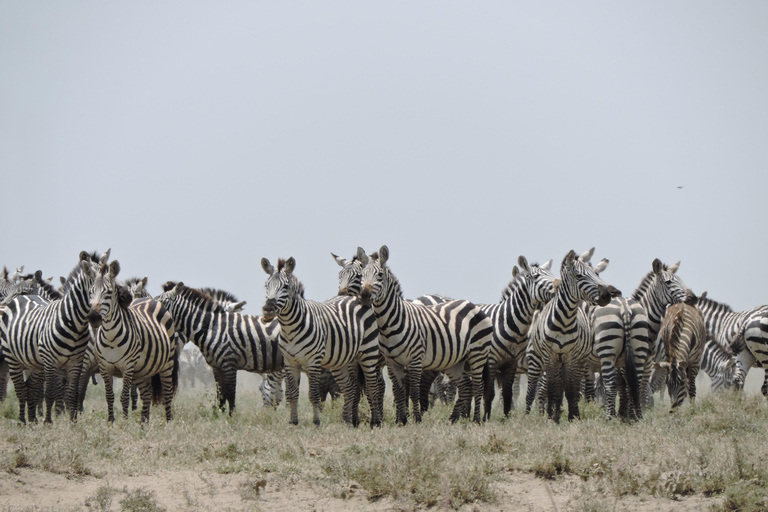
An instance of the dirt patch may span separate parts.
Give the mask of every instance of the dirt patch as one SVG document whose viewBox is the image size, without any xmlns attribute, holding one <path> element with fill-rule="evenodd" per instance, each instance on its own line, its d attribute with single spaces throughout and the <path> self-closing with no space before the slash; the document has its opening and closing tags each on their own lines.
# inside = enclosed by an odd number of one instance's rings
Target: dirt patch
<svg viewBox="0 0 768 512">
<path fill-rule="evenodd" d="M 153 475 L 92 477 L 74 478 L 34 469 L 22 468 L 0 474 L 0 504 L 4 511 L 33 510 L 77 510 L 82 509 L 115 511 L 130 510 L 129 498 L 141 494 L 149 497 L 159 510 L 240 510 L 336 512 L 347 511 L 411 510 L 410 504 L 389 498 L 369 502 L 366 492 L 352 481 L 339 493 L 298 480 L 258 479 L 244 474 L 221 474 L 192 471 L 159 472 Z M 646 496 L 625 496 L 618 500 L 588 491 L 578 478 L 569 476 L 551 480 L 540 479 L 531 474 L 511 472 L 494 484 L 498 499 L 496 504 L 479 503 L 460 506 L 459 510 L 480 512 L 521 510 L 535 512 L 586 509 L 585 505 L 591 505 L 591 509 L 639 512 L 666 511 L 701 511 L 715 503 L 717 499 L 694 495 L 676 500 Z M 444 502 L 435 509 L 450 509 L 452 504 Z"/>
</svg>

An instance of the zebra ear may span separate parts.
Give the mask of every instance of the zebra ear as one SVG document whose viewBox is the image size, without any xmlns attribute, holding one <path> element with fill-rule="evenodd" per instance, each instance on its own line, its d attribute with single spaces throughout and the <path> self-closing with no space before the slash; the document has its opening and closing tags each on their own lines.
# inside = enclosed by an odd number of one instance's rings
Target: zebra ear
<svg viewBox="0 0 768 512">
<path fill-rule="evenodd" d="M 526 272 L 530 272 L 530 268 L 527 260 L 524 255 L 520 255 L 518 259 L 518 263 L 521 269 Z"/>
<path fill-rule="evenodd" d="M 571 267 L 575 261 L 576 259 L 576 254 L 574 250 L 570 250 L 569 252 L 564 259 L 562 263 L 561 267 Z"/>
<path fill-rule="evenodd" d="M 85 251 L 81 251 L 79 255 L 79 260 L 81 261 L 85 261 L 90 259 L 90 258 L 89 254 Z"/>
<path fill-rule="evenodd" d="M 381 264 L 381 265 L 385 265 L 388 259 L 389 255 L 388 247 L 386 245 L 382 245 L 382 246 L 379 252 L 379 260 Z"/>
<path fill-rule="evenodd" d="M 367 265 L 369 261 L 369 259 L 364 250 L 362 247 L 358 247 L 356 256 L 361 262 L 363 266 Z"/>
<path fill-rule="evenodd" d="M 261 266 L 263 270 L 264 270 L 266 274 L 271 275 L 274 273 L 274 268 L 267 258 L 262 258 L 261 261 Z"/>
<path fill-rule="evenodd" d="M 346 264 L 346 260 L 343 258 L 341 258 L 333 253 L 331 253 L 332 256 L 338 265 L 343 268 Z"/>
<path fill-rule="evenodd" d="M 513 280 L 516 279 L 520 272 L 517 266 L 513 266 L 512 272 L 512 276 Z"/>
<path fill-rule="evenodd" d="M 121 268 L 119 263 L 116 259 L 110 263 L 109 268 L 109 275 L 113 280 L 119 273 Z"/>
<path fill-rule="evenodd" d="M 99 260 L 99 263 L 102 264 L 106 264 L 106 263 L 108 260 L 111 252 L 111 248 L 109 248 L 101 257 Z"/>
<path fill-rule="evenodd" d="M 540 266 L 541 269 L 544 270 L 549 271 L 551 268 L 553 261 L 551 258 L 550 260 L 549 260 Z"/>
<path fill-rule="evenodd" d="M 660 259 L 656 258 L 657 259 L 654 259 L 652 263 L 652 267 L 654 274 L 658 274 L 657 275 L 661 273 L 663 269 L 663 265 Z"/>
<path fill-rule="evenodd" d="M 604 258 L 594 267 L 594 271 L 598 274 L 599 274 L 608 267 L 609 261 L 609 260 L 605 258 Z"/>
<path fill-rule="evenodd" d="M 584 262 L 586 263 L 590 261 L 594 253 L 595 249 L 595 247 L 593 247 L 587 251 L 580 256 L 578 257 L 579 261 Z"/>
<path fill-rule="evenodd" d="M 290 276 L 293 272 L 295 268 L 296 263 L 294 258 L 293 257 L 289 257 L 285 264 L 285 270 L 286 274 Z"/>
<path fill-rule="evenodd" d="M 60 276 L 60 281 L 61 285 L 64 285 L 66 282 L 66 278 L 65 278 L 62 276 Z"/>
<path fill-rule="evenodd" d="M 246 301 L 242 301 L 235 304 L 231 307 L 231 311 L 234 312 L 238 312 L 242 310 L 246 304 Z"/>
<path fill-rule="evenodd" d="M 675 274 L 678 269 L 681 262 L 679 261 L 669 267 L 668 270 L 674 274 Z"/>
<path fill-rule="evenodd" d="M 145 276 L 141 281 L 142 287 L 146 288 L 146 287 L 148 280 L 148 276 Z"/>
</svg>

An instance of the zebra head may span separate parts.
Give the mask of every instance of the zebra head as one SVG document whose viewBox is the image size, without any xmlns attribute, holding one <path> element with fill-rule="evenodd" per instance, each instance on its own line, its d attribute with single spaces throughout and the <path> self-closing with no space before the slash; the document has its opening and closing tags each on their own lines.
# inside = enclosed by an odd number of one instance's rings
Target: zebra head
<svg viewBox="0 0 768 512">
<path fill-rule="evenodd" d="M 695 295 L 685 284 L 680 277 L 675 274 L 680 265 L 680 261 L 668 267 L 657 258 L 652 262 L 652 273 L 650 286 L 652 295 L 656 297 L 658 303 L 665 305 L 674 304 L 684 302 L 690 305 L 694 305 L 697 299 Z"/>
<path fill-rule="evenodd" d="M 152 298 L 146 288 L 148 279 L 146 275 L 143 279 L 135 278 L 130 278 L 125 281 L 125 285 L 129 290 L 131 294 L 134 299 L 143 298 Z"/>
<path fill-rule="evenodd" d="M 375 253 L 368 257 L 362 248 L 358 248 L 357 256 L 364 266 L 359 297 L 363 306 L 369 306 L 373 304 L 381 304 L 394 288 L 395 293 L 399 293 L 399 286 L 396 280 L 386 265 L 389 254 L 388 247 L 384 244 L 378 253 Z"/>
<path fill-rule="evenodd" d="M 612 295 L 622 292 L 608 285 L 600 279 L 594 268 L 588 262 L 582 261 L 575 253 L 572 249 L 566 256 L 561 265 L 561 281 L 559 287 L 563 289 L 565 293 L 578 300 L 582 300 L 591 304 L 601 306 L 605 306 L 610 302 Z"/>
<path fill-rule="evenodd" d="M 667 366 L 668 370 L 667 385 L 671 405 L 670 412 L 674 412 L 683 402 L 686 396 L 689 396 L 689 380 L 687 376 L 687 362 L 682 361 L 672 364 L 664 362 L 659 363 L 662 367 Z"/>
<path fill-rule="evenodd" d="M 522 286 L 521 291 L 528 297 L 532 309 L 538 309 L 552 299 L 555 294 L 555 277 L 550 271 L 552 259 L 542 265 L 534 264 L 529 265 L 527 259 L 522 255 L 518 257 L 519 272 L 516 266 L 513 269 L 513 282 L 518 286 Z"/>
<path fill-rule="evenodd" d="M 280 312 L 288 310 L 291 306 L 296 295 L 303 296 L 303 288 L 301 284 L 293 274 L 295 267 L 295 259 L 291 256 L 288 260 L 278 259 L 277 269 L 266 258 L 262 258 L 261 262 L 262 268 L 269 276 L 265 284 L 266 296 L 265 304 L 262 309 L 262 322 L 271 322 Z"/>
<path fill-rule="evenodd" d="M 337 295 L 342 296 L 359 296 L 361 289 L 361 284 L 363 269 L 363 264 L 356 254 L 350 261 L 331 253 L 335 261 L 342 268 L 339 272 L 339 287 Z M 363 251 L 359 247 L 357 251 Z"/>
<path fill-rule="evenodd" d="M 101 322 L 108 322 L 114 318 L 116 312 L 119 307 L 126 307 L 131 304 L 132 298 L 130 292 L 126 287 L 122 286 L 115 280 L 120 271 L 120 266 L 119 262 L 115 260 L 108 265 L 102 264 L 99 272 L 94 279 L 90 295 L 90 311 L 88 318 L 92 325 L 96 325 Z"/>
</svg>

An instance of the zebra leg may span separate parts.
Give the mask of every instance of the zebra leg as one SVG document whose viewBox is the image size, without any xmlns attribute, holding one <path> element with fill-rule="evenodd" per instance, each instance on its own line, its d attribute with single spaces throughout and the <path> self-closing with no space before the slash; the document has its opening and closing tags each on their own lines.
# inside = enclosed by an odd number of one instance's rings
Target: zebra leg
<svg viewBox="0 0 768 512">
<path fill-rule="evenodd" d="M 135 383 L 139 390 L 142 405 L 141 422 L 144 423 L 149 422 L 150 410 L 153 399 L 152 382 L 152 377 L 143 379 L 140 383 Z M 123 392 L 121 396 L 121 400 L 122 402 L 122 397 L 126 395 L 126 388 L 124 382 L 123 388 Z M 127 393 L 130 394 L 129 388 Z"/>
<path fill-rule="evenodd" d="M 298 425 L 298 404 L 300 380 L 301 373 L 300 368 L 286 366 L 284 370 L 284 374 L 286 389 L 285 393 L 287 401 L 290 407 L 290 414 L 289 423 L 293 425 Z"/>
<path fill-rule="evenodd" d="M 381 426 L 383 413 L 383 382 L 381 368 L 377 365 L 371 368 L 360 367 L 365 379 L 366 394 L 371 410 L 371 428 Z"/>
<path fill-rule="evenodd" d="M 9 374 L 14 386 L 15 393 L 19 402 L 19 419 L 20 423 L 25 424 L 27 423 L 27 406 L 29 399 L 29 389 L 27 380 L 25 380 L 23 371 L 19 365 L 14 361 L 9 361 Z M 30 422 L 34 416 L 30 410 Z"/>
<path fill-rule="evenodd" d="M 108 422 L 114 423 L 115 419 L 114 412 L 114 398 L 113 381 L 112 376 L 103 371 L 101 373 L 102 379 L 104 383 L 105 389 L 105 395 L 107 403 L 108 411 Z"/>
<path fill-rule="evenodd" d="M 138 387 L 139 386 L 133 385 L 132 384 L 130 391 L 130 397 L 131 411 L 133 411 L 137 410 L 137 405 L 139 396 Z"/>
<path fill-rule="evenodd" d="M 323 371 L 319 361 L 310 361 L 307 371 L 309 386 L 309 399 L 313 409 L 313 422 L 316 426 L 320 426 L 320 413 L 322 410 L 322 403 L 320 400 L 320 386 L 321 374 Z M 347 411 L 343 407 L 343 416 Z M 345 398 L 345 406 L 347 405 L 347 401 Z M 349 421 L 349 418 L 345 418 L 345 421 Z"/>
<path fill-rule="evenodd" d="M 542 374 L 542 369 L 538 361 L 530 359 L 527 366 L 527 377 L 526 408 L 526 414 L 529 414 L 532 406 L 537 394 L 539 381 Z"/>
<path fill-rule="evenodd" d="M 44 370 L 45 392 L 45 403 L 46 407 L 44 424 L 52 424 L 52 415 L 56 400 L 60 391 L 60 381 L 58 371 L 50 365 L 45 365 Z"/>
<path fill-rule="evenodd" d="M 9 366 L 7 361 L 3 357 L 0 361 L 0 402 L 4 401 L 7 395 L 7 386 L 9 378 Z"/>
<path fill-rule="evenodd" d="M 173 380 L 173 366 L 171 365 L 167 368 L 163 369 L 160 373 L 160 382 L 162 387 L 163 401 L 163 405 L 165 410 L 166 422 L 173 420 L 172 403 L 175 394 L 175 390 Z M 136 386 L 132 386 L 132 390 L 136 390 Z"/>
<path fill-rule="evenodd" d="M 216 402 L 219 408 L 223 412 L 225 409 L 226 399 L 225 399 L 223 390 L 224 388 L 224 373 L 221 368 L 216 367 L 212 367 L 212 369 L 214 376 L 216 392 Z"/>
<path fill-rule="evenodd" d="M 429 410 L 430 404 L 430 391 L 432 384 L 441 372 L 428 370 L 422 372 L 420 387 L 420 405 L 422 414 L 423 413 Z"/>
<path fill-rule="evenodd" d="M 408 416 L 408 401 L 404 384 L 405 373 L 404 369 L 395 363 L 387 362 L 387 369 L 392 386 L 396 409 L 396 423 L 403 425 L 407 424 Z"/>
<path fill-rule="evenodd" d="M 409 393 L 412 404 L 412 411 L 415 423 L 420 423 L 421 421 L 420 387 L 422 370 L 422 360 L 418 358 L 414 358 L 409 363 L 408 369 L 409 383 Z"/>
<path fill-rule="evenodd" d="M 80 376 L 82 367 L 81 362 L 76 362 L 67 370 L 67 376 L 66 399 L 65 397 L 66 406 L 69 410 L 70 421 L 77 421 L 77 414 L 79 410 L 79 388 Z"/>
<path fill-rule="evenodd" d="M 762 395 L 768 397 L 768 371 L 764 371 L 764 378 L 763 383 L 761 387 L 761 391 Z"/>
<path fill-rule="evenodd" d="M 358 367 L 357 362 L 353 362 L 338 370 L 333 370 L 333 374 L 334 378 L 341 388 L 344 399 L 343 410 L 343 420 L 355 427 L 359 426 L 359 403 L 361 395 L 361 388 L 357 376 Z M 375 386 L 375 376 L 373 380 Z"/>
<path fill-rule="evenodd" d="M 603 360 L 601 366 L 601 378 L 605 391 L 605 417 L 609 420 L 616 416 L 616 410 L 615 408 L 617 392 L 617 380 L 615 364 L 612 360 Z M 624 404 L 624 400 L 622 397 L 621 403 L 622 407 Z"/>
<path fill-rule="evenodd" d="M 458 396 L 451 414 L 449 418 L 452 423 L 456 422 L 465 415 L 465 410 L 471 406 L 472 394 L 472 381 L 464 372 L 464 363 L 460 362 L 452 367 L 445 370 L 445 374 L 449 379 L 458 389 Z"/>
<path fill-rule="evenodd" d="M 510 413 L 514 406 L 514 398 L 516 389 L 519 390 L 519 383 L 516 379 L 517 367 L 516 361 L 513 361 L 505 365 L 498 374 L 498 379 L 500 383 L 502 397 L 503 413 L 505 418 L 509 418 Z M 517 383 L 517 389 L 515 386 Z"/>
<path fill-rule="evenodd" d="M 563 397 L 564 385 L 562 368 L 555 368 L 551 365 L 548 365 L 545 371 L 547 376 L 546 382 L 547 396 L 547 414 L 550 419 L 559 424 Z"/>
<path fill-rule="evenodd" d="M 495 399 L 495 389 L 497 377 L 501 379 L 501 372 L 495 359 L 489 358 L 485 366 L 483 377 L 484 382 L 483 397 L 484 409 L 483 420 L 485 421 L 491 418 L 493 400 Z"/>
<path fill-rule="evenodd" d="M 689 397 L 692 404 L 695 401 L 696 393 L 696 379 L 699 372 L 699 366 L 689 366 L 687 369 L 688 387 Z"/>
<path fill-rule="evenodd" d="M 583 380 L 584 366 L 579 364 L 563 367 L 563 380 L 565 388 L 565 393 L 568 404 L 568 420 L 580 419 L 579 403 L 580 395 L 580 384 Z"/>
</svg>

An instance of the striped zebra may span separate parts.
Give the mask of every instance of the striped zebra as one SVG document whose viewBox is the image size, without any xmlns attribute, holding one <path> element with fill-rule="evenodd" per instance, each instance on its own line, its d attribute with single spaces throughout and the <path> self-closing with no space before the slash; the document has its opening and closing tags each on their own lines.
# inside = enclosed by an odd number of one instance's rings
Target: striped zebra
<svg viewBox="0 0 768 512">
<path fill-rule="evenodd" d="M 474 403 L 474 421 L 480 423 L 482 416 L 481 405 L 484 389 L 483 373 L 493 336 L 493 327 L 490 320 L 477 305 L 465 300 L 450 300 L 429 306 L 407 301 L 403 298 L 399 282 L 387 265 L 389 250 L 385 244 L 378 253 L 369 258 L 360 247 L 357 255 L 364 266 L 360 296 L 362 304 L 372 307 L 379 327 L 381 352 L 386 361 L 395 396 L 398 424 L 407 422 L 407 401 L 403 384 L 406 370 L 410 381 L 410 391 L 414 421 L 421 422 L 420 401 L 420 383 L 423 370 L 443 370 L 459 390 L 459 398 L 450 417 L 454 422 Z M 462 378 L 466 370 L 470 380 Z"/>
<path fill-rule="evenodd" d="M 339 272 L 339 284 L 338 295 L 358 297 L 362 287 L 363 264 L 356 254 L 352 259 L 347 260 L 331 253 L 332 257 L 341 268 Z M 443 372 L 426 370 L 422 372 L 422 378 L 420 384 L 420 405 L 422 413 L 428 410 L 432 403 L 430 392 L 432 385 Z M 452 299 L 439 295 L 423 295 L 412 301 L 420 304 L 429 306 Z M 410 397 L 409 390 L 410 382 L 406 373 L 404 384 L 406 397 Z M 365 252 L 358 246 L 358 252 Z M 383 375 L 381 385 L 384 390 Z M 380 365 L 384 365 L 382 356 Z"/>
<path fill-rule="evenodd" d="M 490 349 L 485 395 L 485 419 L 490 418 L 495 391 L 495 380 L 501 385 L 504 416 L 508 417 L 513 404 L 513 387 L 518 368 L 522 362 L 528 342 L 528 332 L 534 313 L 555 296 L 555 277 L 550 271 L 552 259 L 540 266 L 535 263 L 530 265 L 525 257 L 521 255 L 518 259 L 518 266 L 513 267 L 513 278 L 503 290 L 501 303 L 480 305 L 481 309 L 491 321 L 493 326 L 493 342 Z"/>
<path fill-rule="evenodd" d="M 597 306 L 583 305 L 586 311 L 594 334 L 593 349 L 588 365 L 586 385 L 586 398 L 594 398 L 595 389 L 593 377 L 596 371 L 600 374 L 600 382 L 606 419 L 611 419 L 616 416 L 616 399 L 618 394 L 620 401 L 619 417 L 632 420 L 641 418 L 644 393 L 642 379 L 653 343 L 649 335 L 649 322 L 647 312 L 640 302 L 633 298 L 622 297 L 612 293 L 612 299 L 607 306 Z M 606 258 L 593 267 L 598 276 L 610 263 Z M 589 260 L 582 255 L 581 261 Z"/>
<path fill-rule="evenodd" d="M 108 265 L 104 264 L 95 279 L 90 296 L 91 318 L 100 320 L 93 334 L 94 341 L 93 353 L 98 364 L 99 372 L 104 381 L 109 423 L 115 422 L 114 405 L 113 376 L 123 378 L 123 386 L 120 400 L 124 416 L 128 417 L 129 411 L 130 391 L 134 383 L 138 387 L 142 403 L 141 421 L 148 421 L 151 403 L 164 405 L 166 421 L 172 420 L 172 401 L 178 385 L 178 353 L 174 338 L 174 325 L 170 312 L 159 302 L 147 298 L 134 301 L 129 289 L 115 281 L 120 269 L 119 261 L 113 261 Z"/>
<path fill-rule="evenodd" d="M 758 306 L 749 310 L 738 312 L 733 311 L 731 307 L 704 296 L 699 298 L 697 305 L 703 316 L 707 330 L 712 339 L 722 346 L 726 346 L 735 339 L 744 344 L 744 348 L 736 356 L 736 362 L 737 370 L 735 382 L 737 388 L 742 389 L 747 374 L 752 366 L 768 368 L 768 305 Z M 765 396 L 768 391 L 768 375 L 766 375 L 761 391 Z"/>
<path fill-rule="evenodd" d="M 230 416 L 235 412 L 237 370 L 263 374 L 274 374 L 283 370 L 283 359 L 278 344 L 280 328 L 278 322 L 262 322 L 258 316 L 232 312 L 208 295 L 194 288 L 186 287 L 183 282 L 169 282 L 163 286 L 163 293 L 155 298 L 171 312 L 177 332 L 197 347 L 212 370 L 216 384 L 218 406 L 223 412 L 228 404 Z"/>
<path fill-rule="evenodd" d="M 559 284 L 554 298 L 545 305 L 529 330 L 529 349 L 526 354 L 528 366 L 528 391 L 526 395 L 526 413 L 530 412 L 541 373 L 546 371 L 547 407 L 549 418 L 559 422 L 564 392 L 568 402 L 568 420 L 580 417 L 578 403 L 584 371 L 593 348 L 593 330 L 589 318 L 589 308 L 580 307 L 580 300 L 592 305 L 605 306 L 610 303 L 612 291 L 619 292 L 601 280 L 591 265 L 578 259 L 575 252 L 571 249 L 561 264 Z"/>
<path fill-rule="evenodd" d="M 356 297 L 338 296 L 321 303 L 305 299 L 303 284 L 294 276 L 295 258 L 286 260 L 279 259 L 276 268 L 264 257 L 261 261 L 262 268 L 269 276 L 265 284 L 266 300 L 263 309 L 263 320 L 270 321 L 277 319 L 280 325 L 280 347 L 285 363 L 286 397 L 290 406 L 290 424 L 298 424 L 298 398 L 301 371 L 307 372 L 309 382 L 309 398 L 313 408 L 313 423 L 319 426 L 322 404 L 320 398 L 320 380 L 323 369 L 330 369 L 344 396 L 343 420 L 355 426 L 359 424 L 358 410 L 361 393 L 357 372 L 362 372 L 365 383 L 365 389 L 371 408 L 371 426 L 381 426 L 383 412 L 383 391 L 379 361 L 378 331 L 374 314 L 369 308 L 363 307 Z"/>
<path fill-rule="evenodd" d="M 680 262 L 668 266 L 657 258 L 652 261 L 651 269 L 643 278 L 631 297 L 642 305 L 646 312 L 648 320 L 648 336 L 652 342 L 650 347 L 635 351 L 635 360 L 645 360 L 646 364 L 642 374 L 641 387 L 641 403 L 646 407 L 651 405 L 652 394 L 650 390 L 650 382 L 655 372 L 654 365 L 661 360 L 662 352 L 657 339 L 666 310 L 669 305 L 685 302 L 692 302 L 697 299 L 693 293 L 676 273 L 679 268 Z"/>
<path fill-rule="evenodd" d="M 36 422 L 36 401 L 44 388 L 46 405 L 45 422 L 52 423 L 52 411 L 54 403 L 62 390 L 60 384 L 60 371 L 67 373 L 66 404 L 72 420 L 76 419 L 77 385 L 83 357 L 89 337 L 88 333 L 89 291 L 95 277 L 96 269 L 93 259 L 97 257 L 84 251 L 80 255 L 79 262 L 71 272 L 62 290 L 62 298 L 50 301 L 31 295 L 19 296 L 8 304 L 0 321 L 0 333 L 4 355 L 9 365 L 9 370 L 19 402 L 21 422 Z M 108 258 L 109 250 L 102 258 Z M 25 380 L 24 372 L 29 374 Z"/>
<path fill-rule="evenodd" d="M 663 346 L 665 360 L 659 365 L 668 369 L 667 385 L 671 403 L 671 412 L 681 405 L 687 395 L 692 403 L 696 395 L 696 380 L 700 367 L 704 346 L 707 340 L 707 334 L 703 316 L 696 307 L 683 303 L 669 305 L 659 335 L 660 339 L 659 343 Z"/>
</svg>

